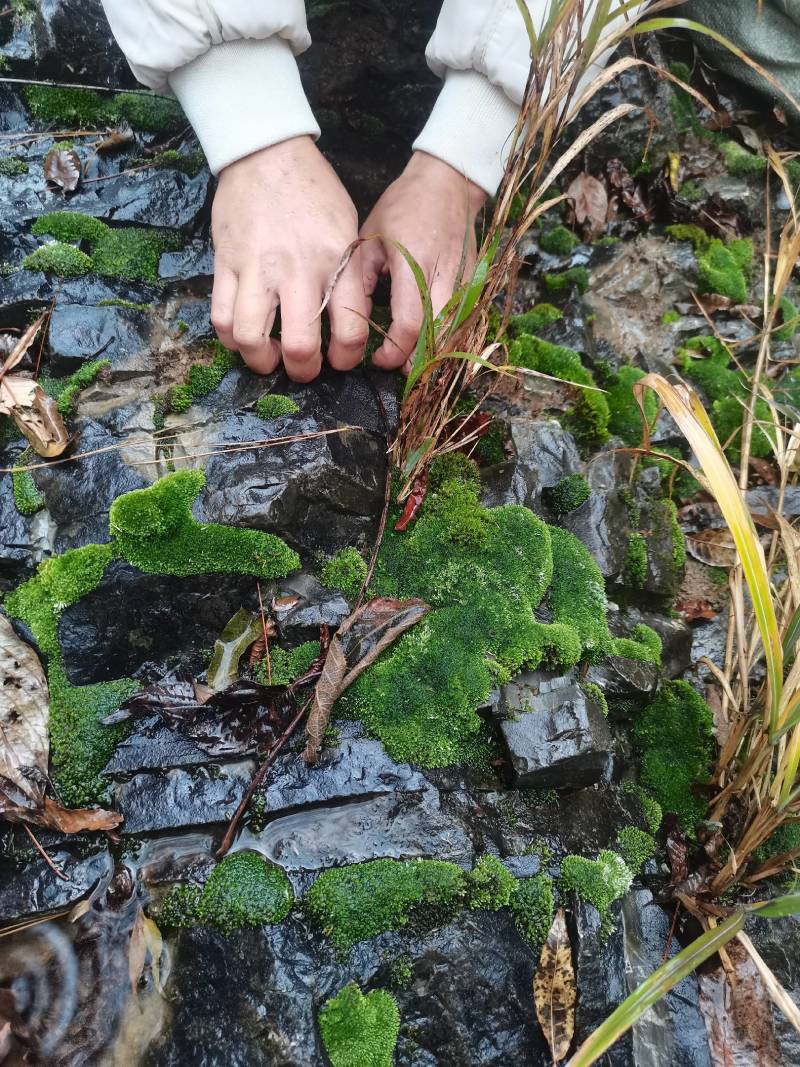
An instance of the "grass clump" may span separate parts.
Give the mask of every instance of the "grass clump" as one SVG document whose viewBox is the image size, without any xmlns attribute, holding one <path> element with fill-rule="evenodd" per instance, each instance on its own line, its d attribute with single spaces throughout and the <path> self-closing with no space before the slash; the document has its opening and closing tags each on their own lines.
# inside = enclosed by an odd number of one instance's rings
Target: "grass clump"
<svg viewBox="0 0 800 1067">
<path fill-rule="evenodd" d="M 71 245 L 55 241 L 41 246 L 25 257 L 22 263 L 22 269 L 54 274 L 63 278 L 79 277 L 88 273 L 93 269 L 92 259 L 82 251 Z"/>
<path fill-rule="evenodd" d="M 45 498 L 36 486 L 30 471 L 24 470 L 13 470 L 12 475 L 12 493 L 16 509 L 22 516 L 31 516 L 44 507 L 45 503 Z M 19 456 L 19 467 L 24 467 L 34 459 L 35 455 L 32 449 L 26 448 Z"/>
<path fill-rule="evenodd" d="M 696 824 L 705 817 L 706 803 L 692 792 L 693 785 L 706 783 L 714 750 L 713 720 L 710 710 L 705 702 L 688 683 L 679 680 L 666 683 L 654 701 L 641 712 L 633 727 L 633 735 L 642 754 L 641 782 L 649 789 L 664 811 L 675 812 L 684 831 L 691 834 Z"/>
<path fill-rule="evenodd" d="M 597 860 L 591 860 L 575 855 L 566 856 L 561 867 L 561 887 L 564 892 L 575 892 L 579 899 L 594 906 L 600 915 L 603 929 L 607 932 L 610 920 L 610 906 L 627 892 L 633 880 L 632 873 L 622 856 L 610 850 L 600 850 Z"/>
<path fill-rule="evenodd" d="M 176 413 L 183 413 L 196 401 L 208 395 L 218 388 L 227 373 L 235 367 L 238 357 L 215 339 L 210 346 L 213 354 L 211 361 L 207 363 L 195 362 L 189 369 L 185 383 L 171 387 L 168 397 L 169 410 Z"/>
<path fill-rule="evenodd" d="M 547 327 L 557 321 L 563 319 L 563 313 L 553 305 L 548 303 L 541 303 L 533 306 L 528 312 L 509 318 L 508 331 L 511 337 L 517 337 L 523 334 L 537 335 Z"/>
<path fill-rule="evenodd" d="M 258 416 L 266 421 L 283 416 L 297 414 L 300 409 L 296 402 L 287 396 L 273 393 L 264 393 L 255 404 L 255 411 Z"/>
<path fill-rule="evenodd" d="M 355 983 L 351 982 L 325 1004 L 319 1016 L 319 1026 L 324 1046 L 332 1067 L 391 1067 L 400 1024 L 399 1011 L 394 997 L 387 990 L 375 989 L 365 995 Z"/>
<path fill-rule="evenodd" d="M 262 684 L 289 685 L 297 679 L 307 673 L 311 666 L 320 654 L 320 645 L 318 641 L 308 641 L 288 651 L 274 644 L 270 648 L 271 683 L 268 673 L 266 658 L 257 665 L 255 671 L 255 678 Z"/>
<path fill-rule="evenodd" d="M 520 935 L 536 953 L 540 950 L 546 939 L 552 924 L 554 909 L 554 899 L 552 878 L 547 874 L 543 873 L 518 882 L 517 889 L 511 901 L 511 907 L 516 927 Z"/>
<path fill-rule="evenodd" d="M 366 561 L 356 549 L 351 547 L 343 549 L 325 563 L 322 569 L 321 576 L 322 585 L 328 588 L 339 589 L 348 600 L 352 601 L 356 599 L 366 576 L 368 567 Z"/>
<path fill-rule="evenodd" d="M 636 827 L 628 826 L 620 830 L 617 836 L 617 848 L 632 872 L 637 875 L 641 870 L 645 862 L 656 854 L 656 842 L 652 835 Z"/>
<path fill-rule="evenodd" d="M 580 242 L 576 235 L 564 225 L 557 225 L 539 237 L 539 245 L 544 251 L 554 255 L 563 256 L 569 256 Z"/>
<path fill-rule="evenodd" d="M 558 516 L 570 513 L 582 505 L 590 497 L 590 488 L 584 476 L 576 473 L 563 478 L 554 486 L 545 488 L 542 495 L 545 502 L 551 511 Z"/>
<path fill-rule="evenodd" d="M 277 923 L 283 920 L 291 909 L 294 897 L 291 885 L 283 870 L 253 851 L 243 850 L 228 855 L 214 868 L 202 889 L 196 886 L 181 885 L 173 887 L 162 902 L 159 918 L 164 927 L 187 927 L 199 924 L 212 925 L 227 934 L 236 929 Z"/>
<path fill-rule="evenodd" d="M 563 292 L 575 288 L 582 294 L 586 292 L 589 286 L 589 274 L 587 268 L 580 266 L 576 266 L 562 272 L 554 273 L 544 273 L 543 280 L 545 287 L 552 292 Z"/>
</svg>

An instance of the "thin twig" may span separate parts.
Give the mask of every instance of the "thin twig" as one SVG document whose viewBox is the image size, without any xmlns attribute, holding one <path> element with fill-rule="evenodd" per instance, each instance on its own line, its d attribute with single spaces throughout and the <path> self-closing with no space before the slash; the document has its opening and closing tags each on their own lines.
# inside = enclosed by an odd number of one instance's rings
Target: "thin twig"
<svg viewBox="0 0 800 1067">
<path fill-rule="evenodd" d="M 256 581 L 260 615 L 262 626 L 265 649 L 265 654 L 267 666 L 267 673 L 268 685 L 272 686 L 272 673 L 268 634 L 260 584 L 259 580 Z"/>
<path fill-rule="evenodd" d="M 22 825 L 34 846 L 40 854 L 47 864 L 57 877 L 64 881 L 69 881 L 68 876 L 59 869 L 41 845 L 27 824 L 23 822 Z"/>
<path fill-rule="evenodd" d="M 158 165 L 156 160 L 147 163 L 136 167 L 123 170 L 116 173 L 83 179 L 82 185 L 107 181 L 113 179 L 137 173 L 154 168 Z"/>
<path fill-rule="evenodd" d="M 172 100 L 172 98 L 146 90 L 82 84 L 83 83 L 71 83 L 16 77 L 0 77 L 0 84 L 4 83 L 42 86 L 56 88 L 76 89 L 118 94 L 141 95 L 151 99 L 155 98 L 167 100 Z"/>
</svg>

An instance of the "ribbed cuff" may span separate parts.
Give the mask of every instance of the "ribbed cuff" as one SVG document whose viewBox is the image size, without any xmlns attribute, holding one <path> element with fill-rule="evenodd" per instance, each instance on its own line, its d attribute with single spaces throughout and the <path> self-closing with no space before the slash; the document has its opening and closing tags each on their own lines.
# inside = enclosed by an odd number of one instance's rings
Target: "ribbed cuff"
<svg viewBox="0 0 800 1067">
<path fill-rule="evenodd" d="M 203 148 L 211 170 L 215 175 L 227 165 L 258 150 L 300 135 L 319 136 L 320 131 L 305 95 L 290 44 L 279 37 L 271 37 L 263 40 L 245 39 L 213 45 L 206 53 L 169 75 L 169 85 L 181 104 Z"/>
<path fill-rule="evenodd" d="M 444 85 L 425 126 L 413 146 L 414 150 L 421 150 L 444 161 L 493 196 L 501 181 L 511 146 L 512 136 L 519 114 L 519 107 L 485 76 L 473 70 L 462 71 L 449 69 L 446 74 Z"/>
</svg>

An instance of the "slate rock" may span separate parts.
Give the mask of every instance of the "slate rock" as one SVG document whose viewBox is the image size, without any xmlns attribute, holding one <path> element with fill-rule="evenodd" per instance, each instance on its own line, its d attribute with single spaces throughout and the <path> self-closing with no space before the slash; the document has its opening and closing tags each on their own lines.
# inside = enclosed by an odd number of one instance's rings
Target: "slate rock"
<svg viewBox="0 0 800 1067">
<path fill-rule="evenodd" d="M 49 516 L 46 510 L 41 510 L 30 517 L 19 514 L 14 501 L 12 474 L 0 474 L 0 584 L 5 581 L 15 582 L 26 576 L 52 549 L 52 530 Z M 11 465 L 20 454 L 21 448 L 15 447 L 0 451 L 2 465 Z"/>
<path fill-rule="evenodd" d="M 275 597 L 279 599 L 290 598 L 297 601 L 287 608 L 276 607 L 275 615 L 282 637 L 292 645 L 319 638 L 320 626 L 327 625 L 333 633 L 350 612 L 350 607 L 340 591 L 323 587 L 314 576 L 306 571 L 300 571 L 276 583 Z"/>
<path fill-rule="evenodd" d="M 159 263 L 159 277 L 166 282 L 172 282 L 181 280 L 210 279 L 213 275 L 214 260 L 212 243 L 207 239 L 193 239 L 184 248 L 178 251 L 162 253 Z"/>
<path fill-rule="evenodd" d="M 165 773 L 143 772 L 135 774 L 130 780 L 117 785 L 114 792 L 114 806 L 124 816 L 124 823 L 120 829 L 123 834 L 141 834 L 180 828 L 195 827 L 228 822 L 235 812 L 254 773 L 255 764 L 249 761 L 233 764 L 216 765 L 191 771 L 178 768 Z"/>
<path fill-rule="evenodd" d="M 640 518 L 640 528 L 644 535 L 647 546 L 647 571 L 642 590 L 660 596 L 673 596 L 678 590 L 683 579 L 684 563 L 676 561 L 673 537 L 672 514 L 668 501 L 659 499 L 649 499 L 642 504 Z"/>
<path fill-rule="evenodd" d="M 536 674 L 523 674 L 503 687 L 499 709 L 501 716 L 500 729 L 507 749 L 516 785 L 541 789 L 554 788 L 581 788 L 609 779 L 613 762 L 613 745 L 609 729 L 600 708 L 575 684 L 542 692 Z"/>
<path fill-rule="evenodd" d="M 795 1004 L 800 1003 L 800 922 L 795 915 L 779 919 L 767 920 L 754 917 L 748 922 L 747 931 L 768 966 Z M 782 1012 L 772 1003 L 773 1027 L 783 1064 L 800 1064 L 800 1036 Z"/>
<path fill-rule="evenodd" d="M 16 269 L 9 274 L 0 277 L 0 303 L 4 310 L 4 322 L 9 325 L 23 326 L 28 324 L 27 320 L 30 311 L 37 308 L 42 310 L 51 304 L 58 293 L 58 302 L 63 304 L 98 305 L 102 300 L 124 299 L 136 303 L 151 303 L 157 295 L 153 287 L 137 282 L 129 282 L 118 279 L 103 279 L 99 275 L 91 274 L 71 279 L 64 279 L 37 271 Z"/>
<path fill-rule="evenodd" d="M 509 420 L 508 426 L 510 439 L 516 453 L 513 460 L 485 469 L 482 473 L 483 488 L 482 501 L 487 508 L 507 504 L 518 504 L 540 510 L 539 504 L 542 489 L 554 485 L 568 474 L 580 469 L 581 463 L 577 448 L 571 435 L 554 419 L 534 419 L 519 417 Z"/>
<path fill-rule="evenodd" d="M 657 632 L 662 642 L 662 661 L 660 665 L 660 673 L 667 678 L 676 678 L 689 668 L 692 661 L 692 628 L 681 618 L 674 618 L 662 613 L 644 610 L 634 605 L 628 605 L 621 612 L 610 611 L 609 616 L 609 628 L 615 636 L 628 636 L 634 625 L 642 623 L 649 626 Z"/>
<path fill-rule="evenodd" d="M 70 201 L 70 209 L 107 221 L 113 220 L 115 224 L 133 223 L 151 227 L 190 229 L 199 224 L 204 217 L 211 190 L 211 175 L 205 169 L 192 178 L 180 171 L 168 168 L 158 169 L 120 176 L 92 186 L 80 186 Z M 48 209 L 55 210 L 54 205 L 44 204 Z"/>
<path fill-rule="evenodd" d="M 583 543 L 598 566 L 604 578 L 612 578 L 620 573 L 624 565 L 627 553 L 628 513 L 623 494 L 631 462 L 630 457 L 610 449 L 596 454 L 586 467 L 586 478 L 591 490 L 589 497 L 581 507 L 561 517 L 560 523 Z"/>
<path fill-rule="evenodd" d="M 586 676 L 586 680 L 599 686 L 608 700 L 621 699 L 628 700 L 632 698 L 645 704 L 655 693 L 660 675 L 659 668 L 655 664 L 620 656 L 608 655 L 599 663 L 590 666 Z"/>
<path fill-rule="evenodd" d="M 152 372 L 153 361 L 150 349 L 150 323 L 147 313 L 117 306 L 88 306 L 58 303 L 52 314 L 48 338 L 52 370 L 59 374 L 70 374 L 92 357 L 111 360 L 114 376 L 127 376 Z"/>
<path fill-rule="evenodd" d="M 32 25 L 34 46 L 30 57 L 39 78 L 123 87 L 136 87 L 135 79 L 121 51 L 112 36 L 100 0 L 48 0 L 35 6 L 35 17 Z"/>
<path fill-rule="evenodd" d="M 59 844 L 47 844 L 48 855 L 67 878 L 66 882 L 59 878 L 38 856 L 20 868 L 6 860 L 0 870 L 0 922 L 8 922 L 31 915 L 49 912 L 72 904 L 88 893 L 100 882 L 109 879 L 114 868 L 108 849 L 92 850 L 62 840 Z"/>
<path fill-rule="evenodd" d="M 120 781 L 140 771 L 154 771 L 203 766 L 209 759 L 208 753 L 177 731 L 169 729 L 157 715 L 135 722 L 133 733 L 118 745 L 111 759 L 102 772 L 104 776 Z"/>
</svg>

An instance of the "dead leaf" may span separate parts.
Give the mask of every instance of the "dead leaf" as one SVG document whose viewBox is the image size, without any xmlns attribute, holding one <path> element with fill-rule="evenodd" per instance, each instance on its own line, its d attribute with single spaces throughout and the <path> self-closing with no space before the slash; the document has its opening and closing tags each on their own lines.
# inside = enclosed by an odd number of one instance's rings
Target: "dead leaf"
<svg viewBox="0 0 800 1067">
<path fill-rule="evenodd" d="M 47 181 L 59 187 L 66 192 L 74 191 L 79 183 L 81 175 L 81 164 L 76 152 L 72 150 L 60 150 L 53 147 L 48 153 L 45 159 L 43 168 L 45 177 Z"/>
<path fill-rule="evenodd" d="M 702 598 L 689 598 L 676 601 L 676 608 L 683 615 L 684 619 L 688 622 L 699 620 L 710 620 L 716 618 L 718 612 L 709 600 Z"/>
<path fill-rule="evenodd" d="M 25 331 L 18 339 L 14 339 L 14 343 L 0 368 L 0 383 L 4 378 L 6 374 L 18 365 L 27 352 L 46 317 L 46 313 L 42 313 Z"/>
<path fill-rule="evenodd" d="M 768 460 L 762 457 L 749 456 L 749 463 L 751 469 L 752 469 L 761 483 L 767 485 L 777 485 L 777 473 L 773 464 Z"/>
<path fill-rule="evenodd" d="M 685 534 L 686 548 L 693 557 L 710 566 L 728 568 L 736 564 L 737 554 L 735 544 L 732 534 L 726 529 L 710 529 Z"/>
<path fill-rule="evenodd" d="M 423 471 L 417 478 L 405 502 L 402 514 L 395 524 L 394 529 L 399 532 L 406 530 L 418 514 L 424 502 L 427 493 L 428 479 L 427 471 Z"/>
<path fill-rule="evenodd" d="M 217 691 L 224 689 L 239 677 L 239 661 L 246 651 L 260 635 L 263 641 L 261 622 L 259 616 L 241 607 L 225 626 L 216 641 L 207 674 L 208 684 L 212 690 Z"/>
<path fill-rule="evenodd" d="M 697 294 L 695 297 L 697 304 L 707 313 L 712 314 L 718 311 L 729 310 L 734 307 L 734 301 L 729 297 L 724 296 L 720 294 Z"/>
<path fill-rule="evenodd" d="M 129 145 L 135 141 L 135 135 L 130 125 L 126 123 L 115 130 L 110 131 L 107 136 L 94 145 L 94 153 L 108 153 L 119 150 Z"/>
<path fill-rule="evenodd" d="M 8 619 L 0 615 L 0 691 L 4 695 L 0 707 L 0 775 L 15 782 L 27 789 L 29 781 L 25 771 L 35 771 L 37 775 L 46 776 L 48 764 L 49 746 L 48 737 L 49 695 L 43 668 L 33 649 L 16 635 Z"/>
<path fill-rule="evenodd" d="M 609 205 L 607 192 L 602 182 L 586 172 L 582 172 L 570 183 L 565 195 L 571 203 L 571 211 L 576 222 L 587 230 L 586 236 L 590 239 L 599 235 L 605 228 Z"/>
<path fill-rule="evenodd" d="M 10 371 L 19 364 L 26 354 L 46 316 L 44 313 L 24 332 L 0 368 L 0 414 L 10 416 L 36 452 L 41 456 L 51 458 L 61 454 L 67 446 L 70 440 L 55 400 L 47 395 L 35 380 L 22 375 L 10 375 Z"/>
<path fill-rule="evenodd" d="M 160 970 L 159 966 L 163 948 L 163 939 L 157 924 L 145 915 L 144 910 L 140 904 L 137 911 L 130 937 L 128 957 L 128 968 L 132 994 L 136 996 L 140 980 L 145 971 L 149 957 L 151 971 L 156 989 L 161 993 Z"/>
<path fill-rule="evenodd" d="M 576 990 L 575 975 L 572 960 L 572 951 L 566 925 L 564 909 L 559 907 L 542 950 L 533 985 L 536 1014 L 551 1051 L 554 1064 L 561 1062 L 567 1054 L 574 1035 Z"/>
<path fill-rule="evenodd" d="M 380 654 L 400 636 L 423 618 L 430 610 L 429 605 L 418 599 L 400 601 L 389 598 L 375 598 L 357 608 L 340 626 L 331 639 L 320 677 L 315 688 L 313 703 L 306 726 L 308 739 L 303 755 L 305 762 L 311 764 L 318 762 L 323 738 L 331 711 L 336 701 L 355 679 L 375 661 Z"/>
<path fill-rule="evenodd" d="M 688 844 L 684 835 L 675 823 L 667 837 L 666 844 L 667 856 L 671 872 L 671 884 L 676 885 L 683 884 L 688 877 Z"/>
</svg>

